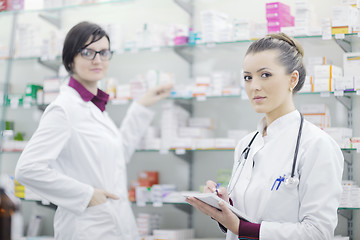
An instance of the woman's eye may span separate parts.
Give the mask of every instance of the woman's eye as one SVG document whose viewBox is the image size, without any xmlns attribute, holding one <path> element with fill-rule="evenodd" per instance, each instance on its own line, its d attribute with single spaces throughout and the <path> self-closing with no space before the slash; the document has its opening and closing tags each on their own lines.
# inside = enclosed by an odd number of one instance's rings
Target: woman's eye
<svg viewBox="0 0 360 240">
<path fill-rule="evenodd" d="M 92 53 L 88 50 L 83 50 L 82 53 L 84 56 L 90 56 L 91 54 Z"/>
<path fill-rule="evenodd" d="M 251 76 L 244 76 L 244 80 L 246 81 L 250 81 L 252 79 Z"/>
<path fill-rule="evenodd" d="M 261 76 L 263 78 L 267 78 L 271 76 L 271 74 L 269 73 L 262 73 Z"/>
</svg>

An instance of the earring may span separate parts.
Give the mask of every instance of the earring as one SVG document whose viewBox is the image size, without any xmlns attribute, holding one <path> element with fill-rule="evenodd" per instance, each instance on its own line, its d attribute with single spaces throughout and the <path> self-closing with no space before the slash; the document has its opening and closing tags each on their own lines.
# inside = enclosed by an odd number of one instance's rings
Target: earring
<svg viewBox="0 0 360 240">
<path fill-rule="evenodd" d="M 293 88 L 291 87 L 289 88 L 290 92 L 293 92 Z"/>
</svg>

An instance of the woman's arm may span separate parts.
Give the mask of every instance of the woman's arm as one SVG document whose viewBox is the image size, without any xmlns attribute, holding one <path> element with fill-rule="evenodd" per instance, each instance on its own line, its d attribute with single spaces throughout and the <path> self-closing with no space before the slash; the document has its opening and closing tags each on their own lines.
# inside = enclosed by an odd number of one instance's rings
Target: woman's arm
<svg viewBox="0 0 360 240">
<path fill-rule="evenodd" d="M 65 208 L 76 213 L 80 213 L 86 209 L 93 194 L 93 188 L 89 185 L 80 182 L 57 171 L 49 166 L 49 162 L 55 160 L 63 149 L 70 137 L 71 131 L 70 122 L 65 112 L 61 107 L 54 105 L 50 105 L 43 115 L 38 128 L 32 137 L 21 155 L 16 167 L 15 174 L 16 180 L 47 200 L 57 205 Z"/>
<path fill-rule="evenodd" d="M 146 130 L 150 125 L 153 119 L 154 115 L 153 111 L 147 108 L 147 107 L 152 105 L 165 98 L 169 95 L 173 85 L 171 84 L 165 84 L 149 90 L 138 102 L 134 102 L 130 107 L 121 125 L 120 129 L 121 139 L 123 147 L 124 156 L 127 162 L 129 161 L 144 134 L 145 134 Z"/>
</svg>

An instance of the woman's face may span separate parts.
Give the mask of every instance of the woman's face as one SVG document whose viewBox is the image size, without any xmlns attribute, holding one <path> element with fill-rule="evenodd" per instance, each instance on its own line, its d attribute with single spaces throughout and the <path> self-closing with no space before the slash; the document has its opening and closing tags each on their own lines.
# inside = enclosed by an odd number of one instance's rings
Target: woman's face
<svg viewBox="0 0 360 240">
<path fill-rule="evenodd" d="M 73 73 L 74 71 L 73 77 L 77 80 L 82 83 L 88 84 L 95 83 L 105 77 L 109 64 L 109 60 L 101 60 L 100 54 L 96 54 L 96 56 L 93 60 L 85 59 L 80 53 L 75 56 L 73 64 Z M 104 36 L 99 40 L 90 44 L 90 45 L 85 48 L 97 51 L 105 50 L 109 49 L 109 43 L 108 39 Z M 90 37 L 86 44 L 90 43 L 92 37 Z"/>
<path fill-rule="evenodd" d="M 287 74 L 286 69 L 283 65 L 278 62 L 279 50 L 267 50 L 261 52 L 246 54 L 243 65 L 245 85 L 245 89 L 249 99 L 256 112 L 270 114 L 277 113 L 281 114 L 293 103 L 292 98 L 292 92 L 290 91 L 290 87 L 292 88 L 296 86 L 297 80 L 294 86 L 294 80 L 298 75 L 297 71 L 292 74 Z"/>
</svg>

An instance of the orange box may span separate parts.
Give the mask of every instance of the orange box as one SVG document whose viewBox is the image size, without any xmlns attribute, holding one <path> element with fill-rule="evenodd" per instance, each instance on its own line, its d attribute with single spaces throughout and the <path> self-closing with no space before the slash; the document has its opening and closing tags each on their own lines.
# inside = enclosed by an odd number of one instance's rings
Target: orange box
<svg viewBox="0 0 360 240">
<path fill-rule="evenodd" d="M 135 190 L 136 189 L 130 189 L 132 190 L 128 190 L 128 198 L 130 202 L 135 202 L 136 201 Z"/>
<path fill-rule="evenodd" d="M 140 171 L 138 175 L 138 181 L 140 186 L 150 187 L 155 184 L 159 184 L 159 173 L 156 171 Z"/>
</svg>

